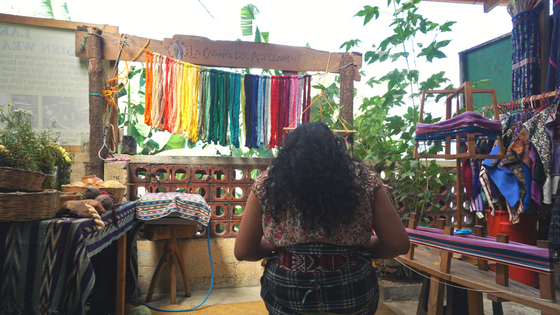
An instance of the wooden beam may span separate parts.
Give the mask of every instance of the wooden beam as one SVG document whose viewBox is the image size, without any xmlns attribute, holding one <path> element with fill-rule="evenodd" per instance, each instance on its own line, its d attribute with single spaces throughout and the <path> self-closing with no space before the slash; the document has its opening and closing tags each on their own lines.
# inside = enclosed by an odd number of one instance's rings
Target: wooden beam
<svg viewBox="0 0 560 315">
<path fill-rule="evenodd" d="M 496 283 L 500 285 L 508 287 L 509 283 L 509 266 L 505 264 L 497 263 L 496 264 Z M 509 235 L 503 234 L 497 234 L 496 239 L 497 242 L 504 243 L 509 243 Z"/>
<path fill-rule="evenodd" d="M 327 71 L 331 73 L 340 73 L 340 63 L 343 53 L 334 53 L 316 50 L 305 47 L 298 47 L 272 44 L 234 41 L 213 41 L 200 37 L 181 35 L 175 35 L 172 39 L 167 38 L 162 41 L 130 35 L 104 32 L 102 36 L 103 44 L 103 60 L 130 60 L 138 54 L 137 61 L 144 61 L 145 57 L 141 49 L 147 44 L 146 49 L 156 53 L 182 60 L 196 65 L 216 67 L 273 69 L 299 72 L 318 71 Z M 353 79 L 359 82 L 361 77 L 358 71 L 362 66 L 362 57 L 360 53 L 353 52 L 352 56 L 355 70 Z M 85 32 L 76 30 L 76 47 L 80 47 L 84 41 L 84 36 L 92 36 Z M 88 52 L 83 50 L 76 50 L 76 57 L 89 58 Z M 119 55 L 119 37 L 126 45 L 123 49 L 123 53 Z M 176 49 L 183 56 L 175 56 Z"/>
<path fill-rule="evenodd" d="M 484 3 L 484 13 L 488 13 L 502 2 L 504 1 L 502 0 L 486 0 Z"/>
</svg>

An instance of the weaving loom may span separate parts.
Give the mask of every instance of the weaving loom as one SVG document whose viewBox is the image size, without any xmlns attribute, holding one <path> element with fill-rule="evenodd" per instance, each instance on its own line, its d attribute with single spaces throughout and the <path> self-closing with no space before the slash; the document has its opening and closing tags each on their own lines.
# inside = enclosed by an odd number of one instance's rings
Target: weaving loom
<svg viewBox="0 0 560 315">
<path fill-rule="evenodd" d="M 438 229 L 421 227 L 417 226 L 419 216 L 415 213 L 411 213 L 407 230 L 412 245 L 406 256 L 400 256 L 395 259 L 406 265 L 426 273 L 430 275 L 431 280 L 425 280 L 420 297 L 418 312 L 427 308 L 427 314 L 443 314 L 445 285 L 448 285 L 448 306 L 456 303 L 466 305 L 466 301 L 459 300 L 463 298 L 468 298 L 468 314 L 484 314 L 482 303 L 482 292 L 493 293 L 487 297 L 497 303 L 511 301 L 541 310 L 542 314 L 558 314 L 560 310 L 560 304 L 556 300 L 551 246 L 549 242 L 539 241 L 538 246 L 532 246 L 513 242 L 509 243 L 507 235 L 498 234 L 497 238 L 485 236 L 483 226 L 475 226 L 476 236 L 468 235 L 453 235 L 453 227 L 445 225 L 445 219 L 441 218 L 438 222 Z M 513 281 L 508 281 L 508 269 L 510 265 L 535 271 L 539 273 L 539 293 L 529 286 Z M 424 251 L 415 251 L 417 244 L 441 250 L 441 257 L 437 261 L 428 253 Z M 453 259 L 453 252 L 477 258 L 477 269 L 473 268 L 472 264 L 462 261 Z M 450 288 L 458 288 L 457 284 L 468 293 L 458 296 L 459 301 L 452 301 L 454 294 L 450 294 Z M 496 273 L 489 271 L 489 260 L 496 263 Z"/>
<path fill-rule="evenodd" d="M 455 90 L 423 90 L 418 123 L 416 127 L 416 141 L 414 153 L 414 158 L 441 158 L 448 159 L 475 158 L 479 159 L 494 158 L 500 159 L 504 157 L 505 152 L 503 148 L 502 138 L 495 91 L 494 89 L 472 89 L 472 82 L 466 82 Z M 444 121 L 434 124 L 424 124 L 423 119 L 426 97 L 433 94 L 448 94 L 446 100 L 446 115 Z M 487 93 L 491 95 L 494 120 L 487 119 L 481 115 L 474 113 L 473 98 L 473 93 Z M 494 140 L 498 141 L 499 154 L 479 154 L 476 150 L 476 141 L 483 139 Z M 430 145 L 440 142 L 445 144 L 443 153 L 432 154 L 418 151 L 421 145 Z M 466 112 L 461 114 L 458 100 L 460 95 L 464 95 Z M 453 99 L 457 99 L 455 112 L 459 115 L 452 117 L 452 103 Z M 457 145 L 455 154 L 451 152 L 451 145 L 454 141 Z M 465 148 L 464 152 L 460 152 L 461 144 L 465 144 Z"/>
</svg>

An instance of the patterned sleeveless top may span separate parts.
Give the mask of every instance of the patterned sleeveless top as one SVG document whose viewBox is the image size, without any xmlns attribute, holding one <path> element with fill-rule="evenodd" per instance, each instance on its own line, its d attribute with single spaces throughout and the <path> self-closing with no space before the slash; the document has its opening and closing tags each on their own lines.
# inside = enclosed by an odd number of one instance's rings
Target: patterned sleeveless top
<svg viewBox="0 0 560 315">
<path fill-rule="evenodd" d="M 370 239 L 372 232 L 372 208 L 375 192 L 382 187 L 382 181 L 376 173 L 366 168 L 356 167 L 357 180 L 361 191 L 359 205 L 348 223 L 339 226 L 332 229 L 330 234 L 326 234 L 326 229 L 317 227 L 312 230 L 300 222 L 298 216 L 291 215 L 291 211 L 284 212 L 280 221 L 276 221 L 269 215 L 270 203 L 267 198 L 265 189 L 263 183 L 268 177 L 268 172 L 272 166 L 271 166 L 257 177 L 252 187 L 253 192 L 260 202 L 263 213 L 263 229 L 265 240 L 269 243 L 278 247 L 282 247 L 306 243 L 328 243 L 343 246 L 356 246 L 365 245 Z"/>
</svg>

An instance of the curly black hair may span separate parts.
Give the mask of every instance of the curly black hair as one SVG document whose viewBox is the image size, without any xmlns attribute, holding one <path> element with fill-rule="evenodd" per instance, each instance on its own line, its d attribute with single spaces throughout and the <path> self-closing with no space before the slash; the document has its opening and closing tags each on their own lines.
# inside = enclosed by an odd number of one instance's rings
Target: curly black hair
<svg viewBox="0 0 560 315">
<path fill-rule="evenodd" d="M 320 227 L 325 228 L 328 234 L 333 228 L 341 224 L 348 223 L 359 203 L 359 189 L 356 179 L 356 161 L 346 153 L 341 138 L 335 137 L 332 131 L 322 122 L 315 122 L 301 125 L 288 135 L 277 157 L 273 162 L 267 179 L 263 182 L 270 208 L 266 209 L 274 220 L 279 221 L 284 207 L 292 203 L 294 207 L 288 207 L 294 216 L 300 216 L 302 223 L 313 229 Z"/>
</svg>

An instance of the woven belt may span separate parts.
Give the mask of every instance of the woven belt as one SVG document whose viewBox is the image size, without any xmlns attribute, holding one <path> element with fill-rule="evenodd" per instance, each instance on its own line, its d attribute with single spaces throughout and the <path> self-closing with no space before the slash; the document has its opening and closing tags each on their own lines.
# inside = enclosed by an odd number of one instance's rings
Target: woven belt
<svg viewBox="0 0 560 315">
<path fill-rule="evenodd" d="M 358 250 L 354 250 L 344 253 L 333 255 L 304 254 L 300 254 L 278 249 L 277 254 L 276 265 L 281 268 L 290 271 L 312 273 L 341 271 L 342 270 L 351 269 L 359 267 L 362 265 L 363 261 Z"/>
</svg>

